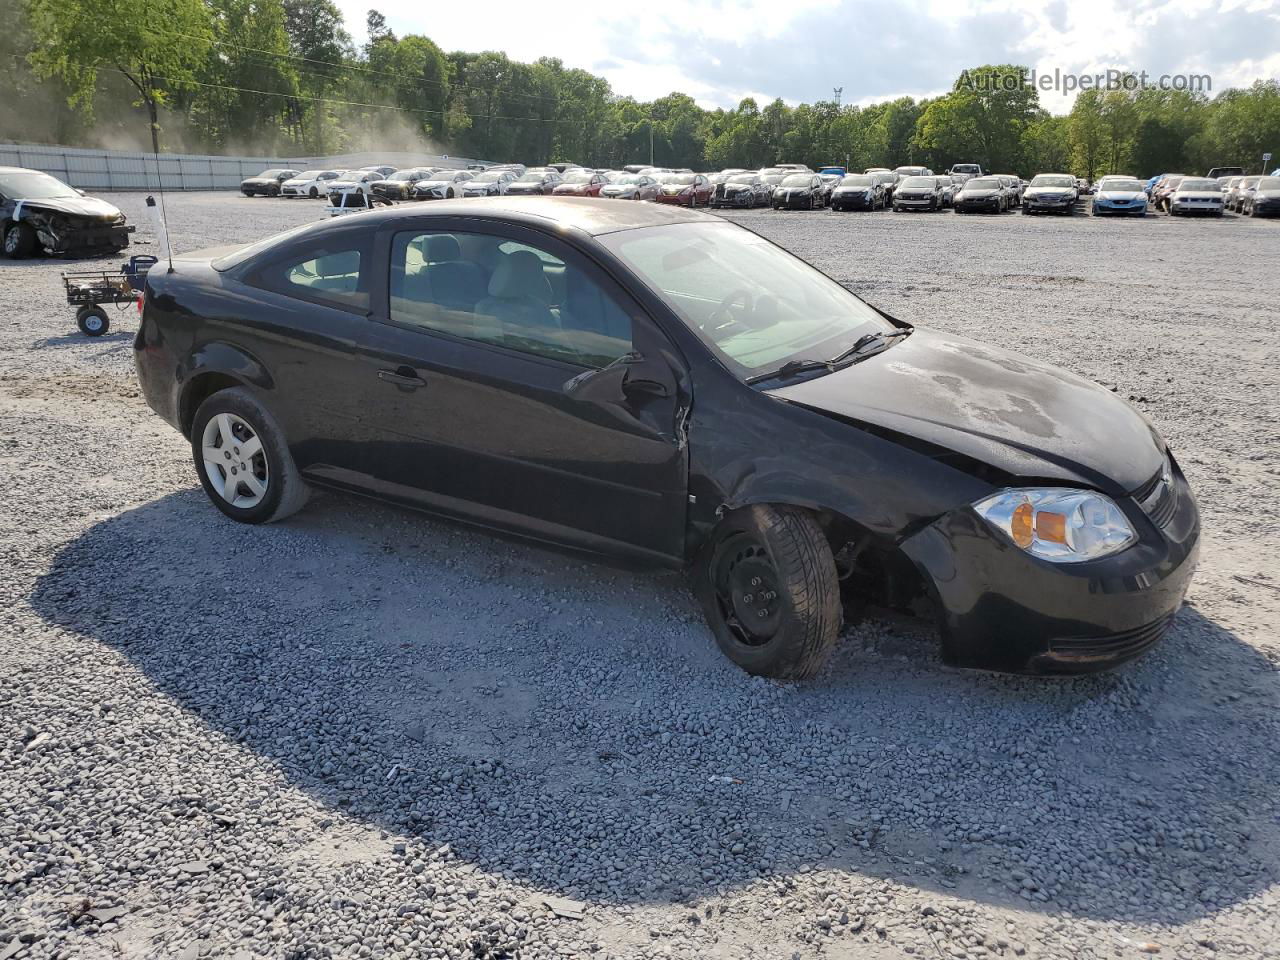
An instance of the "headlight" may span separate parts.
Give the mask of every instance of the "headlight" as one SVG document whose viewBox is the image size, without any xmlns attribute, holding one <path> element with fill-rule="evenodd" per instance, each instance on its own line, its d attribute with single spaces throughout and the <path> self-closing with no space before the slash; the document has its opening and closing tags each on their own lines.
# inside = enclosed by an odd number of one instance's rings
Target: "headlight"
<svg viewBox="0 0 1280 960">
<path fill-rule="evenodd" d="M 1004 490 L 975 504 L 974 509 L 988 522 L 1023 550 L 1042 559 L 1058 562 L 1078 562 L 1101 558 L 1123 550 L 1138 538 L 1124 515 L 1112 500 L 1099 493 L 1066 488 L 1031 488 Z"/>
</svg>

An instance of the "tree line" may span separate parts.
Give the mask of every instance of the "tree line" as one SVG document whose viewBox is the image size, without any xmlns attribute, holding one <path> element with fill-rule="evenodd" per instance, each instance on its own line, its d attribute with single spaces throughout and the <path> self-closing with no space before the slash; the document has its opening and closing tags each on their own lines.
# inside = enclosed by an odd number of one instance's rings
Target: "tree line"
<svg viewBox="0 0 1280 960">
<path fill-rule="evenodd" d="M 862 106 L 823 101 L 790 106 L 779 98 L 762 106 L 748 97 L 731 109 L 706 109 L 677 92 L 648 102 L 614 94 L 606 80 L 550 57 L 523 64 L 499 52 L 446 52 L 425 35 L 395 36 L 378 10 L 368 11 L 366 44 L 355 45 L 333 0 L 20 0 L 19 14 L 0 41 L 0 57 L 13 65 L 11 97 L 0 103 L 0 139 L 149 150 L 153 140 L 161 150 L 318 156 L 357 150 L 431 150 L 469 157 L 537 163 L 567 160 L 608 168 L 638 161 L 693 169 L 754 168 L 778 162 L 846 165 L 853 169 L 914 163 L 941 170 L 955 162 L 976 162 L 995 172 L 1065 171 L 1091 178 L 1106 172 L 1194 172 L 1227 163 L 1258 171 L 1263 152 L 1280 152 L 1280 84 L 1271 79 L 1216 94 L 1139 88 L 1081 92 L 1068 115 L 1050 115 L 1033 86 L 1008 80 L 1026 74 L 1018 64 L 986 65 L 963 71 L 950 92 L 935 98 L 903 98 Z"/>
</svg>

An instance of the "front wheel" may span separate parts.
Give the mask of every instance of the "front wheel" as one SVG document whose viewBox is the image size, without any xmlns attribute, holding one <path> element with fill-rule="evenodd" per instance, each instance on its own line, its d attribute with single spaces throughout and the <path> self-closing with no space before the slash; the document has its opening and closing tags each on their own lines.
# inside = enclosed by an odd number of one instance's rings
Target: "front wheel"
<svg viewBox="0 0 1280 960">
<path fill-rule="evenodd" d="M 22 259 L 30 256 L 35 252 L 37 239 L 34 231 L 29 224 L 19 222 L 11 225 L 4 235 L 4 251 L 7 256 L 14 259 Z"/>
<path fill-rule="evenodd" d="M 228 517 L 243 523 L 257 524 L 278 521 L 294 513 L 305 504 L 310 492 L 297 470 L 281 429 L 273 417 L 252 393 L 243 388 L 232 388 L 213 393 L 198 408 L 191 429 L 191 444 L 196 470 L 207 496 Z"/>
<path fill-rule="evenodd" d="M 841 624 L 841 607 L 838 577 L 830 545 L 812 513 L 798 508 L 758 504 L 733 512 L 720 523 L 699 559 L 697 591 L 720 649 L 737 665 L 752 674 L 783 679 L 805 679 L 816 675 L 835 645 Z"/>
</svg>

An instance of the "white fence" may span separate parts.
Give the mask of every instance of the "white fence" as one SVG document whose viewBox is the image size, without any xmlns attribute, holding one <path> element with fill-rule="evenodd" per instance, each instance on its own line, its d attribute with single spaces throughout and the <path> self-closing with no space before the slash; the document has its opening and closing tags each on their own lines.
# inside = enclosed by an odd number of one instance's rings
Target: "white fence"
<svg viewBox="0 0 1280 960">
<path fill-rule="evenodd" d="M 156 189 L 160 183 L 167 190 L 213 190 L 238 188 L 240 181 L 273 167 L 304 169 L 342 169 L 384 163 L 400 167 L 415 166 L 465 165 L 482 161 L 440 155 L 409 153 L 365 153 L 316 158 L 293 158 L 160 154 L 158 158 L 151 153 L 76 148 L 30 144 L 0 143 L 0 166 L 14 166 L 40 170 L 81 189 L 119 191 Z"/>
</svg>

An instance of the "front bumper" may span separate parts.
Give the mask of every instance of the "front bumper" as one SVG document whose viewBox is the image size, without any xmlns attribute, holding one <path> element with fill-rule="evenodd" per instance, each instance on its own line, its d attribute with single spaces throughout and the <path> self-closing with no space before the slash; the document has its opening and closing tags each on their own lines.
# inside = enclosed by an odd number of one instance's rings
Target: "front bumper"
<svg viewBox="0 0 1280 960">
<path fill-rule="evenodd" d="M 1063 213 L 1070 212 L 1075 203 L 1069 197 L 1049 199 L 1045 198 L 1024 196 L 1022 204 L 1023 208 L 1031 212 L 1059 212 Z"/>
<path fill-rule="evenodd" d="M 834 194 L 831 201 L 832 208 L 837 210 L 852 209 L 868 210 L 873 208 L 875 201 L 873 196 L 865 194 Z"/>
<path fill-rule="evenodd" d="M 1004 208 L 998 196 L 987 199 L 979 200 L 969 200 L 957 201 L 954 205 L 955 210 L 961 212 L 990 212 L 999 213 Z"/>
<path fill-rule="evenodd" d="M 54 254 L 74 252 L 104 252 L 124 249 L 130 245 L 129 235 L 137 229 L 134 225 L 120 224 L 110 224 L 101 226 L 68 226 L 56 227 L 52 230 L 44 227 L 37 228 L 36 232 L 40 241 Z"/>
<path fill-rule="evenodd" d="M 940 613 L 944 660 L 953 665 L 1014 673 L 1073 674 L 1103 671 L 1139 656 L 1159 639 L 1181 605 L 1198 560 L 1200 526 L 1197 506 L 1186 480 L 1174 464 L 1175 502 L 1154 521 L 1129 497 L 1118 502 L 1139 532 L 1139 542 L 1119 553 L 1093 562 L 1057 564 L 1035 558 L 1005 540 L 969 507 L 951 512 L 906 540 L 901 548 L 923 576 Z"/>
<path fill-rule="evenodd" d="M 1144 215 L 1147 211 L 1147 201 L 1110 201 L 1100 202 L 1095 199 L 1093 206 L 1093 213 L 1107 213 Z"/>
<path fill-rule="evenodd" d="M 1223 214 L 1224 206 L 1223 202 L 1205 201 L 1175 201 L 1170 201 L 1170 210 L 1182 214 L 1194 214 L 1217 215 Z"/>
<path fill-rule="evenodd" d="M 813 194 L 794 194 L 792 195 L 775 195 L 772 199 L 772 205 L 779 209 L 812 209 L 818 205 L 818 197 Z"/>
</svg>

